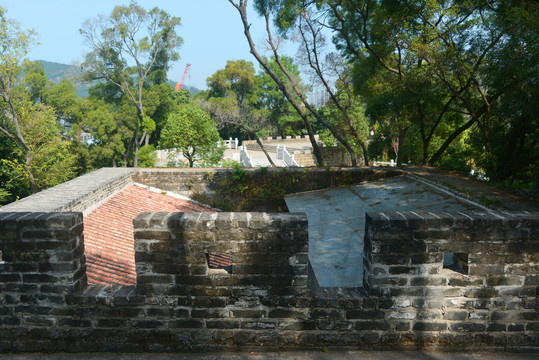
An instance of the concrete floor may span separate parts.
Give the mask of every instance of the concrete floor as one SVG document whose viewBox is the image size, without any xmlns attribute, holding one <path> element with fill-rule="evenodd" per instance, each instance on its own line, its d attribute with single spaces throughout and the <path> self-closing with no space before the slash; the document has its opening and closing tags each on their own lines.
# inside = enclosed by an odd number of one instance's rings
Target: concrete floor
<svg viewBox="0 0 539 360">
<path fill-rule="evenodd" d="M 425 211 L 436 212 L 447 211 L 478 210 L 477 205 L 461 201 L 452 195 L 439 191 L 433 187 L 406 177 L 396 177 L 358 185 L 289 195 L 285 199 L 290 212 L 306 212 L 309 223 L 309 258 L 320 287 L 361 287 L 363 279 L 363 239 L 365 227 L 365 212 L 403 211 Z"/>
</svg>

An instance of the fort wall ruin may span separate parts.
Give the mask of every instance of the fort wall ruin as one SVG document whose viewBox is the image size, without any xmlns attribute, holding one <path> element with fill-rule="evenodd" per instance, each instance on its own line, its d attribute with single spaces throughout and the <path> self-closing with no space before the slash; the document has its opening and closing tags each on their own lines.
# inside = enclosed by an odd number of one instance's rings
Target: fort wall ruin
<svg viewBox="0 0 539 360">
<path fill-rule="evenodd" d="M 484 211 L 449 213 L 392 212 L 366 214 L 364 288 L 320 288 L 308 262 L 308 221 L 304 214 L 275 213 L 142 213 L 134 221 L 135 258 L 137 274 L 137 286 L 87 285 L 84 251 L 84 220 L 80 200 L 67 196 L 63 205 L 61 200 L 32 202 L 32 198 L 0 210 L 0 247 L 3 261 L 0 265 L 0 351 L 150 351 L 208 351 L 321 349 L 401 349 L 412 348 L 527 350 L 539 348 L 538 288 L 539 284 L 539 217 L 525 213 Z M 101 169 L 98 175 L 102 182 L 97 188 L 82 176 L 68 186 L 88 187 L 95 196 L 83 206 L 94 206 L 126 183 L 151 177 L 152 170 L 134 170 L 124 173 Z M 81 194 L 87 200 L 92 194 Z"/>
</svg>

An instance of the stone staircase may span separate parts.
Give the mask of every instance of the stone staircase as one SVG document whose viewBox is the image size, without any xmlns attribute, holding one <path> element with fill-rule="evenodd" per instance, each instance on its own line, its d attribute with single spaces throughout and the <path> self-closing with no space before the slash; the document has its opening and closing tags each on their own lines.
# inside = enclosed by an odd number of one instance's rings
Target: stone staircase
<svg viewBox="0 0 539 360">
<path fill-rule="evenodd" d="M 277 145 L 281 146 L 286 145 L 286 149 L 291 153 L 297 152 L 300 153 L 311 153 L 312 151 L 312 147 L 306 147 L 308 146 L 301 147 L 295 146 L 290 146 L 286 143 L 285 142 L 281 142 L 279 143 L 263 144 L 265 150 L 270 153 L 276 153 Z M 250 151 L 262 151 L 261 147 L 256 143 L 251 143 L 246 145 L 245 144 L 246 149 Z"/>
</svg>

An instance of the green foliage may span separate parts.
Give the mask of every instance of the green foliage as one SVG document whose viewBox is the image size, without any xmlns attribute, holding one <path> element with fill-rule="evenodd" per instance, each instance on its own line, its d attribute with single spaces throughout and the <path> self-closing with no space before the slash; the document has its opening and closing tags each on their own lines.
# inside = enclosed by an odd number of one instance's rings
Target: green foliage
<svg viewBox="0 0 539 360">
<path fill-rule="evenodd" d="M 0 205 L 6 203 L 10 199 L 11 195 L 6 189 L 0 188 Z"/>
<path fill-rule="evenodd" d="M 247 136 L 251 138 L 258 136 L 297 135 L 302 134 L 302 120 L 286 99 L 272 79 L 263 69 L 256 75 L 253 63 L 243 60 L 235 61 L 228 61 L 225 68 L 218 71 L 207 79 L 208 90 L 197 95 L 195 99 L 203 99 L 207 101 L 206 106 L 220 126 L 220 132 L 224 138 L 231 137 L 243 138 Z M 300 83 L 299 70 L 292 58 L 284 56 L 281 60 L 286 68 L 296 79 Z M 267 60 L 270 66 L 284 81 L 285 75 L 279 68 L 274 58 Z"/>
<path fill-rule="evenodd" d="M 472 168 L 494 181 L 510 185 L 514 182 L 531 186 L 536 183 L 539 163 L 538 83 L 539 33 L 539 8 L 526 1 L 465 1 L 457 2 L 435 1 L 369 1 L 349 0 L 339 1 L 255 0 L 255 8 L 260 15 L 272 15 L 279 30 L 288 35 L 297 30 L 302 14 L 314 13 L 313 18 L 334 30 L 333 39 L 342 56 L 353 65 L 354 87 L 365 103 L 366 114 L 379 133 L 384 132 L 388 140 L 372 139 L 369 152 L 381 157 L 396 156 L 410 160 L 417 164 L 435 164 L 467 171 Z"/>
<path fill-rule="evenodd" d="M 154 146 L 152 145 L 148 145 L 140 148 L 139 153 L 139 166 L 148 168 L 155 167 L 156 161 L 156 150 Z"/>
<path fill-rule="evenodd" d="M 195 161 L 208 164 L 216 164 L 222 159 L 224 152 L 224 145 L 219 145 L 220 139 L 216 126 L 209 114 L 198 106 L 194 104 L 185 104 L 178 112 L 170 115 L 161 133 L 160 147 L 170 149 L 174 148 L 182 152 L 184 156 L 188 161 L 190 168 L 194 166 Z"/>
<path fill-rule="evenodd" d="M 257 99 L 259 108 L 263 108 L 268 110 L 267 114 L 268 122 L 276 131 L 271 135 L 284 136 L 303 135 L 303 123 L 301 118 L 292 106 L 274 81 L 266 71 L 261 68 L 258 75 L 260 84 L 256 92 Z M 291 57 L 283 56 L 280 59 L 285 68 L 295 79 L 302 91 L 306 94 L 309 90 L 308 87 L 301 83 L 300 72 L 298 66 Z M 286 76 L 275 61 L 275 57 L 273 56 L 267 60 L 269 66 L 277 75 L 283 81 L 287 81 Z M 296 103 L 301 103 L 300 99 L 296 97 Z"/>
<path fill-rule="evenodd" d="M 336 105 L 334 101 L 330 101 L 320 112 L 327 122 L 333 126 L 336 132 L 352 146 L 356 154 L 362 154 L 362 149 L 359 140 L 366 144 L 369 129 L 367 117 L 365 115 L 364 105 L 362 99 L 358 96 L 352 93 L 351 89 L 341 83 L 335 95 L 341 109 Z M 322 130 L 320 135 L 326 146 L 333 146 L 339 143 L 327 128 Z M 341 111 L 344 106 L 346 111 Z"/>
<path fill-rule="evenodd" d="M 486 196 L 483 193 L 479 198 L 480 203 L 484 206 L 488 207 L 493 206 L 498 206 L 502 204 L 500 200 L 498 199 L 491 199 Z"/>
<path fill-rule="evenodd" d="M 73 81 L 76 86 L 76 93 L 78 97 L 89 97 L 89 88 L 93 85 L 77 81 L 80 76 L 80 68 L 74 65 L 69 65 L 41 60 L 37 61 L 43 66 L 44 71 L 46 74 L 46 78 L 56 84 L 63 80 L 63 79 Z"/>
<path fill-rule="evenodd" d="M 62 139 L 59 126 L 51 108 L 41 104 L 33 104 L 29 102 L 18 103 L 18 111 L 22 132 L 30 149 L 26 154 L 18 148 L 13 149 L 15 157 L 8 159 L 2 159 L 3 164 L 12 170 L 10 183 L 21 183 L 30 188 L 30 181 L 26 163 L 22 160 L 29 154 L 32 159 L 31 168 L 37 187 L 43 189 L 57 185 L 70 179 L 75 175 L 75 159 L 70 150 L 70 143 Z"/>
<path fill-rule="evenodd" d="M 138 116 L 129 117 L 131 124 L 127 125 L 133 134 L 126 147 L 127 151 L 124 155 L 124 163 L 127 164 L 131 148 L 134 149 L 133 166 L 138 166 L 138 151 L 143 142 L 149 145 L 151 133 L 155 130 L 159 131 L 164 124 L 165 114 L 170 108 L 176 100 L 171 96 L 165 97 L 161 103 L 163 91 L 170 93 L 171 86 L 166 80 L 166 73 L 171 63 L 179 58 L 177 51 L 184 40 L 175 32 L 180 23 L 180 18 L 174 17 L 156 7 L 147 12 L 133 0 L 128 6 L 116 6 L 108 18 L 102 17 L 86 21 L 80 31 L 91 48 L 82 66 L 84 79 L 89 81 L 105 79 L 105 83 L 96 84 L 96 90 L 91 90 L 92 96 L 101 98 L 110 103 L 119 104 L 127 102 L 136 108 Z"/>
<path fill-rule="evenodd" d="M 233 166 L 234 170 L 232 174 L 232 178 L 235 182 L 239 183 L 243 183 L 245 179 L 246 172 L 245 171 L 242 167 L 240 163 L 234 163 Z"/>
<path fill-rule="evenodd" d="M 284 195 L 291 192 L 300 182 L 300 175 L 296 174 L 290 174 L 285 170 L 268 172 L 259 170 L 254 173 L 248 173 L 240 167 L 236 167 L 233 172 L 231 181 L 224 186 L 227 192 L 238 197 L 236 201 L 237 211 L 241 211 L 244 207 L 250 209 L 255 209 L 268 206 L 283 210 L 287 209 L 284 200 Z"/>
<path fill-rule="evenodd" d="M 241 163 L 235 160 L 228 158 L 226 158 L 222 160 L 220 166 L 224 168 L 236 168 L 237 166 L 241 167 Z"/>
<path fill-rule="evenodd" d="M 47 105 L 45 95 L 49 96 L 58 108 L 63 107 L 67 108 L 72 105 L 60 92 L 53 92 L 56 88 L 50 89 L 51 84 L 46 80 L 42 66 L 24 60 L 33 38 L 33 33 L 19 30 L 18 24 L 6 18 L 4 9 L 0 6 L 0 99 L 1 119 L 0 132 L 3 136 L 1 150 L 6 154 L 1 158 L 0 175 L 3 202 L 11 193 L 11 200 L 63 182 L 74 176 L 76 172 L 75 157 L 70 152 L 70 142 L 64 138 L 57 120 L 56 109 Z M 67 88 L 71 85 L 67 82 L 63 82 L 58 87 Z M 25 69 L 27 78 L 21 75 Z"/>
</svg>

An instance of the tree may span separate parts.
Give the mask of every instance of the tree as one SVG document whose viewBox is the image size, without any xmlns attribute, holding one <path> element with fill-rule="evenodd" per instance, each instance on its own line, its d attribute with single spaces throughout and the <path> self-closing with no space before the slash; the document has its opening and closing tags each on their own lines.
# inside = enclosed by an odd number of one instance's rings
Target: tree
<svg viewBox="0 0 539 360">
<path fill-rule="evenodd" d="M 276 24 L 283 33 L 297 27 L 301 30 L 302 19 L 313 10 L 315 23 L 333 31 L 335 44 L 342 54 L 354 67 L 354 86 L 366 101 L 369 116 L 376 116 L 378 121 L 394 123 L 390 128 L 400 128 L 399 148 L 407 133 L 418 135 L 422 144 L 422 163 L 436 164 L 454 141 L 465 136 L 471 139 L 475 150 L 473 162 L 489 173 L 491 178 L 503 180 L 537 161 L 537 142 L 534 133 L 534 102 L 529 100 L 537 83 L 537 66 L 538 6 L 532 1 L 411 1 L 343 0 L 277 0 L 269 2 L 257 0 L 261 7 L 271 5 Z M 371 106 L 385 103 L 386 111 Z M 378 88 L 384 88 L 382 93 L 373 90 Z M 434 143 L 437 149 L 430 149 Z"/>
<path fill-rule="evenodd" d="M 91 50 L 85 57 L 83 65 L 84 78 L 89 81 L 98 80 L 105 80 L 118 88 L 138 110 L 139 114 L 134 125 L 134 135 L 132 141 L 135 151 L 133 167 L 138 167 L 138 153 L 140 146 L 144 143 L 148 146 L 150 133 L 155 129 L 155 123 L 147 114 L 143 94 L 143 89 L 147 82 L 158 84 L 163 82 L 164 74 L 168 68 L 169 63 L 178 59 L 177 50 L 182 43 L 181 37 L 176 34 L 176 27 L 180 25 L 180 18 L 174 17 L 156 7 L 148 12 L 133 1 L 127 6 L 116 6 L 108 18 L 101 17 L 91 20 L 87 20 L 80 31 Z M 152 75 L 152 70 L 157 71 Z"/>
<path fill-rule="evenodd" d="M 33 170 L 34 162 L 32 150 L 29 145 L 21 130 L 20 119 L 17 109 L 17 93 L 16 84 L 21 72 L 21 68 L 23 60 L 27 54 L 34 37 L 34 33 L 30 31 L 26 32 L 20 30 L 18 24 L 10 20 L 5 17 L 5 9 L 0 6 L 0 98 L 3 102 L 0 104 L 2 115 L 2 124 L 0 127 L 0 132 L 11 140 L 17 148 L 24 159 L 24 165 L 25 169 L 28 174 L 28 179 L 32 194 L 40 190 L 36 183 Z"/>
<path fill-rule="evenodd" d="M 268 122 L 278 132 L 274 135 L 280 136 L 295 135 L 302 135 L 304 127 L 302 118 L 301 117 L 280 90 L 278 86 L 268 73 L 261 67 L 257 76 L 260 80 L 256 92 L 258 108 L 262 108 L 267 110 Z M 286 56 L 282 56 L 280 62 L 285 69 L 294 79 L 294 80 L 303 93 L 307 93 L 310 88 L 304 84 L 300 76 L 300 70 L 293 58 Z M 275 56 L 266 59 L 269 67 L 283 82 L 287 81 L 286 75 L 275 60 Z M 301 100 L 296 95 L 295 102 L 301 104 Z"/>
<path fill-rule="evenodd" d="M 162 148 L 169 149 L 176 149 L 182 152 L 184 156 L 189 162 L 189 167 L 193 167 L 198 158 L 209 164 L 217 164 L 223 157 L 224 151 L 224 147 L 220 145 L 220 138 L 215 123 L 208 113 L 195 104 L 184 104 L 177 113 L 170 114 L 166 124 L 161 132 L 160 144 Z"/>
<path fill-rule="evenodd" d="M 353 90 L 351 78 L 351 66 L 341 56 L 330 50 L 324 32 L 326 28 L 315 16 L 315 11 L 308 8 L 298 14 L 296 29 L 298 34 L 299 53 L 304 65 L 315 83 L 322 85 L 330 99 L 331 110 L 325 114 L 332 116 L 327 120 L 341 136 L 357 148 L 361 148 L 364 158 L 365 165 L 369 165 L 369 159 L 367 150 L 365 121 L 358 121 L 363 115 L 363 108 L 358 102 L 359 100 Z M 285 31 L 289 27 L 281 26 L 281 30 Z M 336 85 L 335 89 L 332 85 L 333 81 Z"/>
<path fill-rule="evenodd" d="M 28 149 L 14 148 L 14 157 L 7 159 L 2 159 L 3 163 L 12 169 L 12 177 L 10 182 L 17 183 L 30 184 L 30 173 L 31 173 L 37 189 L 40 190 L 60 184 L 72 178 L 75 174 L 76 166 L 74 157 L 70 150 L 70 142 L 64 139 L 52 108 L 42 104 L 33 104 L 30 100 L 17 103 L 17 111 L 23 137 L 25 138 Z M 29 154 L 32 159 L 30 171 L 26 162 L 19 159 L 25 159 Z"/>
<path fill-rule="evenodd" d="M 314 117 L 316 121 L 328 129 L 335 138 L 347 151 L 350 155 L 353 167 L 357 164 L 357 158 L 354 150 L 350 145 L 336 130 L 331 124 L 327 122 L 315 108 L 310 104 L 293 75 L 289 72 L 281 61 L 281 57 L 278 50 L 279 46 L 279 41 L 274 38 L 270 26 L 270 16 L 278 11 L 279 1 L 255 1 L 255 8 L 258 14 L 265 19 L 267 37 L 266 42 L 274 57 L 274 59 L 279 68 L 285 75 L 286 80 L 284 81 L 273 71 L 266 61 L 258 52 L 252 39 L 246 10 L 248 1 L 244 0 L 235 1 L 228 0 L 238 11 L 242 20 L 245 35 L 247 39 L 252 53 L 260 64 L 276 83 L 287 99 L 301 117 L 310 140 L 313 147 L 313 152 L 319 164 L 323 166 L 323 160 L 322 155 L 314 137 L 314 133 L 309 118 L 310 116 Z M 296 98 L 300 100 L 299 103 Z"/>
<path fill-rule="evenodd" d="M 277 122 L 279 118 L 282 118 L 288 107 L 288 102 L 283 98 L 282 93 L 275 89 L 275 84 L 267 74 L 256 75 L 253 63 L 243 60 L 228 61 L 226 67 L 218 71 L 207 79 L 208 90 L 197 95 L 200 105 L 209 111 L 221 129 L 226 129 L 232 126 L 239 128 L 246 132 L 250 138 L 254 138 L 261 148 L 272 167 L 276 166 L 271 157 L 267 152 L 260 139 L 259 132 L 268 132 L 271 121 Z M 292 68 L 292 59 L 287 58 L 288 68 Z M 269 62 L 278 71 L 275 62 Z"/>
</svg>

